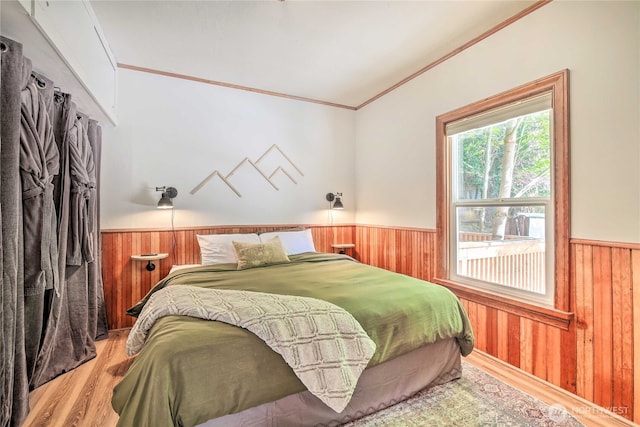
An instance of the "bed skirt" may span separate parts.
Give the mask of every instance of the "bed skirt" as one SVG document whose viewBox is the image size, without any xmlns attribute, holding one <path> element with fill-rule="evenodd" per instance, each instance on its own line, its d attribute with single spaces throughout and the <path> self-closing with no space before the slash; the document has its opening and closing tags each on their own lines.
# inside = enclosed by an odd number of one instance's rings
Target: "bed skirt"
<svg viewBox="0 0 640 427">
<path fill-rule="evenodd" d="M 408 398 L 424 388 L 435 386 L 461 377 L 461 363 L 460 348 L 454 339 L 449 339 L 427 345 L 391 360 L 365 370 L 359 380 L 351 401 L 341 413 L 336 413 L 307 391 L 298 393 L 236 413 L 213 419 L 197 426 L 199 427 L 257 426 L 264 427 L 337 426 L 383 409 Z"/>
</svg>

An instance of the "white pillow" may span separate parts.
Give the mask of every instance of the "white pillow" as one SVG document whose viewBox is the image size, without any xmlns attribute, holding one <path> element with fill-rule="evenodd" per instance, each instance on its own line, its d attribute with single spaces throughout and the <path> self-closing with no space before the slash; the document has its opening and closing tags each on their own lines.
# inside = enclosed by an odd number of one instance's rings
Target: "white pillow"
<svg viewBox="0 0 640 427">
<path fill-rule="evenodd" d="M 169 273 L 170 274 L 176 271 L 188 268 L 197 267 L 203 265 L 201 264 L 186 264 L 182 265 L 173 265 L 170 270 Z"/>
<path fill-rule="evenodd" d="M 232 241 L 248 243 L 261 243 L 260 238 L 257 234 L 212 234 L 208 235 L 196 235 L 200 247 L 201 263 L 205 265 L 228 263 L 237 263 L 237 259 L 234 247 Z"/>
<path fill-rule="evenodd" d="M 259 237 L 262 243 L 264 243 L 277 236 L 279 237 L 287 255 L 292 255 L 307 252 L 316 252 L 311 231 L 311 229 L 307 229 L 300 231 L 282 231 L 262 233 Z"/>
</svg>

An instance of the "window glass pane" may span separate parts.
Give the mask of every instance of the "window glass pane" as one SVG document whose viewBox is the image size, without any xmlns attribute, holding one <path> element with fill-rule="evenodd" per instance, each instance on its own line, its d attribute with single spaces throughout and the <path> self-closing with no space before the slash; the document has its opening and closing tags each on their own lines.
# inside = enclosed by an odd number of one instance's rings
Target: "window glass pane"
<svg viewBox="0 0 640 427">
<path fill-rule="evenodd" d="M 549 198 L 551 191 L 551 132 L 550 127 L 551 109 L 517 117 L 488 126 L 474 129 L 453 135 L 451 139 L 453 151 L 456 155 L 454 169 L 457 183 L 454 200 L 497 199 L 543 197 Z"/>
<path fill-rule="evenodd" d="M 458 276 L 489 282 L 504 286 L 528 291 L 543 295 L 546 293 L 545 284 L 545 206 L 492 206 L 490 207 L 456 207 L 457 237 L 457 258 L 456 272 Z"/>
</svg>

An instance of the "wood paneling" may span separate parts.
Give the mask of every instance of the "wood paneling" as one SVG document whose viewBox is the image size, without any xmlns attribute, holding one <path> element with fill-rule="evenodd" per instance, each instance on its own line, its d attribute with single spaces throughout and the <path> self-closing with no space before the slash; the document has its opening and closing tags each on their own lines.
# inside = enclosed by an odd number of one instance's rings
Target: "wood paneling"
<svg viewBox="0 0 640 427">
<path fill-rule="evenodd" d="M 196 234 L 220 234 L 266 232 L 290 228 L 299 225 L 273 225 L 267 226 L 247 225 L 245 226 L 222 226 L 189 228 L 172 230 L 106 230 L 102 232 L 103 272 L 104 291 L 109 329 L 118 329 L 132 326 L 135 319 L 126 315 L 126 310 L 137 302 L 162 278 L 167 275 L 172 265 L 200 263 L 200 254 Z M 318 251 L 332 252 L 331 243 L 355 243 L 355 225 L 340 225 L 338 226 L 306 226 L 312 229 L 315 246 Z M 169 257 L 155 262 L 156 269 L 150 272 L 146 270 L 146 262 L 132 261 L 130 256 L 142 253 L 169 253 Z M 357 247 L 352 255 L 357 256 Z"/>
<path fill-rule="evenodd" d="M 435 232 L 405 228 L 394 228 L 363 226 L 358 225 L 355 230 L 356 238 L 356 250 L 360 261 L 364 263 L 426 280 L 430 280 L 434 276 L 436 259 L 435 255 L 436 247 Z"/>
<path fill-rule="evenodd" d="M 469 315 L 476 338 L 476 348 L 527 372 L 636 422 L 640 421 L 640 297 L 640 245 L 576 240 L 571 241 L 570 272 L 571 305 L 575 315 L 560 325 L 514 306 L 485 303 L 481 300 L 459 297 Z M 133 319 L 124 314 L 125 310 L 139 300 L 175 264 L 198 263 L 200 258 L 195 234 L 228 233 L 244 233 L 280 229 L 288 226 L 242 226 L 238 227 L 207 227 L 169 231 L 139 230 L 103 231 L 103 274 L 109 323 L 111 329 L 130 326 Z M 427 280 L 434 279 L 437 265 L 435 230 L 354 225 L 311 226 L 317 250 L 331 252 L 331 243 L 356 243 L 352 254 L 364 263 Z M 155 272 L 146 272 L 144 263 L 131 261 L 129 256 L 145 252 L 169 252 L 169 258 L 158 261 Z"/>
<path fill-rule="evenodd" d="M 638 337 L 640 326 L 640 307 L 634 302 L 640 293 L 640 248 L 633 244 L 626 248 L 620 244 L 605 245 L 601 242 L 573 242 L 572 247 L 573 273 L 576 299 L 576 343 L 578 359 L 577 380 L 577 394 L 636 422 L 640 421 L 640 415 L 636 407 L 640 402 L 640 391 L 637 379 L 640 369 L 640 354 L 638 350 Z"/>
<path fill-rule="evenodd" d="M 569 265 L 563 266 L 570 271 L 570 306 L 574 307 L 574 318 L 568 321 L 568 327 L 559 327 L 541 317 L 504 305 L 498 307 L 465 298 L 455 289 L 470 317 L 476 340 L 476 348 L 538 377 L 636 422 L 640 422 L 640 245 L 614 242 L 576 240 L 571 242 Z M 433 279 L 436 271 L 436 230 L 390 228 L 358 225 L 356 229 L 356 245 L 360 259 L 367 263 L 427 280 Z"/>
<path fill-rule="evenodd" d="M 632 339 L 633 345 L 632 351 L 633 357 L 633 393 L 630 393 L 633 397 L 634 408 L 633 419 L 640 424 L 640 325 L 640 297 L 640 250 L 633 250 L 631 264 L 632 268 L 632 290 L 633 298 L 632 313 L 633 335 Z"/>
</svg>

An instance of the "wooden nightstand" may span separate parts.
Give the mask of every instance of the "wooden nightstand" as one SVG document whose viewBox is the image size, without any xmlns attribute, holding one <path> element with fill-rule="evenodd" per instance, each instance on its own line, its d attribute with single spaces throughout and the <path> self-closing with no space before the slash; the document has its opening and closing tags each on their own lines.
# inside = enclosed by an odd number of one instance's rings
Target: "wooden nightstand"
<svg viewBox="0 0 640 427">
<path fill-rule="evenodd" d="M 131 255 L 131 259 L 135 261 L 147 261 L 146 269 L 149 271 L 155 270 L 155 264 L 151 261 L 167 258 L 169 254 L 167 253 L 154 253 L 150 254 Z"/>
<path fill-rule="evenodd" d="M 351 243 L 343 243 L 339 244 L 332 244 L 331 247 L 335 249 L 339 249 L 339 253 L 342 254 L 346 254 L 346 250 L 349 249 L 353 249 L 355 246 L 355 244 Z"/>
</svg>

